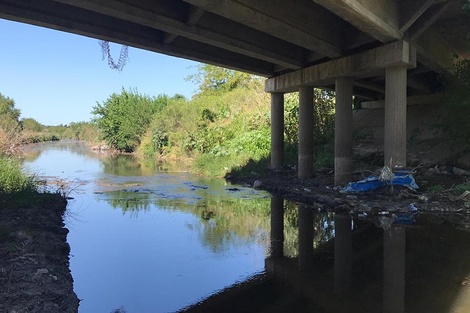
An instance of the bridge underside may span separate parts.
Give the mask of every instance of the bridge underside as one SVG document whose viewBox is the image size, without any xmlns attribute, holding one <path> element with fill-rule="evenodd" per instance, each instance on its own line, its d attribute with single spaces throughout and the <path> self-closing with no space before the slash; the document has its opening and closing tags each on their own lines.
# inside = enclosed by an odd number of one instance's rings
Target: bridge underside
<svg viewBox="0 0 470 313">
<path fill-rule="evenodd" d="M 299 0 L 286 2 L 281 0 L 88 0 L 0 0 L 0 18 L 32 24 L 119 43 L 151 51 L 239 70 L 267 77 L 266 91 L 272 93 L 272 167 L 282 167 L 283 137 L 283 93 L 300 91 L 299 177 L 310 177 L 313 172 L 313 141 L 312 107 L 314 103 L 312 87 L 336 90 L 337 101 L 336 106 L 335 178 L 337 184 L 347 181 L 351 166 L 352 144 L 352 95 L 368 101 L 385 100 L 385 163 L 406 166 L 406 98 L 434 94 L 439 88 L 439 76 L 450 69 L 455 55 L 465 58 L 469 57 L 466 36 L 470 31 L 469 17 L 462 10 L 462 1 L 448 0 Z"/>
</svg>

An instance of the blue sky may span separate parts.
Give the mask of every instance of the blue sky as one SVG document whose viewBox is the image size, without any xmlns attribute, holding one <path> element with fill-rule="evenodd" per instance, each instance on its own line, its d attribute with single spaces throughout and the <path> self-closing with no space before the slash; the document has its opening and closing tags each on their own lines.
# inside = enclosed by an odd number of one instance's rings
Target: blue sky
<svg viewBox="0 0 470 313">
<path fill-rule="evenodd" d="M 178 93 L 190 98 L 198 88 L 195 84 L 185 81 L 186 76 L 197 73 L 196 62 L 167 56 L 130 47 L 129 52 L 129 61 L 122 72 L 110 69 L 106 60 L 102 62 L 102 55 L 98 40 L 35 26 L 0 19 L 0 93 L 15 100 L 15 106 L 21 110 L 21 118 L 31 117 L 46 125 L 55 125 L 90 120 L 92 107 L 98 102 L 103 102 L 114 92 L 119 93 L 122 88 L 137 88 L 138 92 L 152 96 L 165 93 L 170 96 Z M 121 45 L 111 43 L 111 52 L 116 61 L 119 57 Z"/>
</svg>

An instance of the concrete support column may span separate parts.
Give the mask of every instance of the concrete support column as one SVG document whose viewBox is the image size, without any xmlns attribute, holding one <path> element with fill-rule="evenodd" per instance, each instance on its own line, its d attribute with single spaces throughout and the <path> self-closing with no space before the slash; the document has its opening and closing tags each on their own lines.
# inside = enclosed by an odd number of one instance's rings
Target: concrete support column
<svg viewBox="0 0 470 313">
<path fill-rule="evenodd" d="M 271 168 L 279 168 L 283 166 L 284 140 L 284 93 L 271 93 Z"/>
<path fill-rule="evenodd" d="M 351 216 L 344 216 L 336 214 L 334 218 L 335 226 L 334 262 L 335 266 L 335 292 L 340 295 L 350 292 L 352 280 L 352 241 L 351 220 Z"/>
<path fill-rule="evenodd" d="M 300 204 L 298 208 L 299 212 L 298 217 L 299 239 L 299 254 L 298 258 L 299 264 L 299 269 L 303 271 L 307 271 L 312 269 L 313 263 L 313 239 L 314 235 L 313 222 L 313 214 L 312 209 L 304 205 Z"/>
<path fill-rule="evenodd" d="M 407 70 L 406 66 L 396 66 L 386 68 L 386 76 L 385 83 L 386 87 L 385 94 L 385 114 L 384 137 L 384 163 L 387 165 L 392 158 L 392 166 L 406 166 L 406 133 L 407 99 Z"/>
<path fill-rule="evenodd" d="M 299 137 L 298 160 L 298 178 L 309 178 L 313 176 L 313 135 L 314 131 L 313 108 L 313 87 L 301 87 L 299 90 Z"/>
<path fill-rule="evenodd" d="M 284 199 L 280 197 L 271 197 L 271 224 L 270 243 L 271 247 L 270 256 L 273 257 L 278 257 L 283 256 L 284 236 Z"/>
<path fill-rule="evenodd" d="M 352 107 L 353 81 L 349 78 L 340 78 L 336 80 L 335 87 L 336 96 L 335 115 L 335 152 L 334 161 L 335 165 L 334 172 L 335 185 L 344 184 L 352 180 L 352 165 L 353 143 L 353 114 Z"/>
<path fill-rule="evenodd" d="M 386 313 L 401 313 L 405 312 L 405 303 L 404 299 L 405 295 L 405 264 L 406 242 L 406 229 L 403 227 L 391 226 L 389 230 L 384 232 L 384 261 L 383 312 Z"/>
</svg>

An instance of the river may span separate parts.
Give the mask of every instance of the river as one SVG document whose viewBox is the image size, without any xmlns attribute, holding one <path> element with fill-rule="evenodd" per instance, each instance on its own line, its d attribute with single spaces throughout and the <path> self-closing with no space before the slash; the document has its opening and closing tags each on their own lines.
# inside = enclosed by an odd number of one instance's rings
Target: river
<svg viewBox="0 0 470 313">
<path fill-rule="evenodd" d="M 74 282 L 74 289 L 81 301 L 79 312 L 125 312 L 130 313 L 161 312 L 430 312 L 470 312 L 470 232 L 456 228 L 450 216 L 422 215 L 360 219 L 316 211 L 308 207 L 271 197 L 265 192 L 228 184 L 224 180 L 206 178 L 157 166 L 151 162 L 140 162 L 128 155 L 111 156 L 90 150 L 80 142 L 56 142 L 34 146 L 25 158 L 26 167 L 48 181 L 48 190 L 62 192 L 70 198 L 65 218 L 71 250 L 70 266 Z"/>
</svg>

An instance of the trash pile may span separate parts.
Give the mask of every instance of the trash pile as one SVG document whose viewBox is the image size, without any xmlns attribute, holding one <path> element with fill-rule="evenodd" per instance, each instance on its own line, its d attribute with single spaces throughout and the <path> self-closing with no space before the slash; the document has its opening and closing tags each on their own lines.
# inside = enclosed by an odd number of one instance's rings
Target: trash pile
<svg viewBox="0 0 470 313">
<path fill-rule="evenodd" d="M 393 172 L 393 178 L 389 180 L 385 180 L 378 176 L 370 176 L 363 180 L 355 182 L 351 182 L 345 187 L 341 189 L 341 192 L 348 193 L 363 192 L 375 190 L 389 185 L 397 185 L 406 187 L 410 189 L 415 190 L 420 189 L 416 182 L 412 174 L 409 172 L 403 171 L 405 172 Z"/>
</svg>

